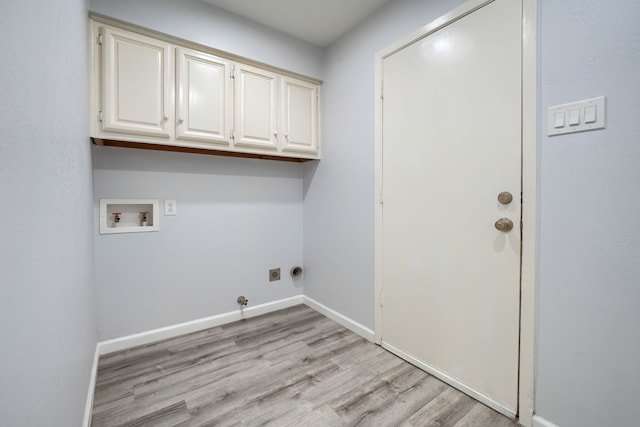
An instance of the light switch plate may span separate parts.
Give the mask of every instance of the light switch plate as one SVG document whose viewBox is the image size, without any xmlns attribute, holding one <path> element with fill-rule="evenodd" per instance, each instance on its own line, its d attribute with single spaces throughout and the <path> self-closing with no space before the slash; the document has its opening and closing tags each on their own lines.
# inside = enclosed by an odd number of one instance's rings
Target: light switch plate
<svg viewBox="0 0 640 427">
<path fill-rule="evenodd" d="M 548 108 L 548 135 L 550 136 L 601 129 L 605 129 L 606 101 L 606 96 L 602 96 L 594 98 L 551 107 Z M 569 119 L 563 122 L 558 118 L 565 116 Z"/>
<path fill-rule="evenodd" d="M 176 200 L 165 200 L 164 203 L 164 215 L 167 216 L 173 216 L 177 215 L 177 205 Z"/>
</svg>

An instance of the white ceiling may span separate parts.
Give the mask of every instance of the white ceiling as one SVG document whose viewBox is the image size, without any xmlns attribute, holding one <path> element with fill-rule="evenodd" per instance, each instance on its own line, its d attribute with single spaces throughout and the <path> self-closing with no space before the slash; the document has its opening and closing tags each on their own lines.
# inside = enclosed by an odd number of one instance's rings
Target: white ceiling
<svg viewBox="0 0 640 427">
<path fill-rule="evenodd" d="M 247 18 L 251 20 L 294 36 L 321 47 L 326 47 L 378 8 L 389 0 L 202 0 L 208 3 Z"/>
</svg>

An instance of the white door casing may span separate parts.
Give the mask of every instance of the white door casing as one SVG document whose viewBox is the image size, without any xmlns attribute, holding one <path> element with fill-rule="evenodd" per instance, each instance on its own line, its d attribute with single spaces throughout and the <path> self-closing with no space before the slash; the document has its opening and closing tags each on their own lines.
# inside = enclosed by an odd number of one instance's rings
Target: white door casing
<svg viewBox="0 0 640 427">
<path fill-rule="evenodd" d="M 534 43 L 523 38 L 531 33 L 532 2 L 525 0 L 525 20 L 520 2 L 499 0 L 495 2 L 472 1 L 378 55 L 378 79 L 384 99 L 377 106 L 377 185 L 380 203 L 376 210 L 376 283 L 377 287 L 376 336 L 385 346 L 419 364 L 506 414 L 515 415 L 518 403 L 518 359 L 520 225 L 521 157 L 522 123 L 526 122 L 526 142 L 531 144 L 530 116 L 522 117 L 522 90 L 531 87 L 531 72 L 524 87 L 521 59 L 535 63 Z M 516 228 L 507 234 L 496 230 L 492 224 L 502 216 L 513 219 Z M 515 201 L 506 206 L 497 203 L 496 194 L 506 190 L 512 192 Z M 525 187 L 536 189 L 529 183 L 532 163 L 528 162 L 524 177 Z M 531 386 L 525 372 L 526 391 Z M 520 55 L 524 44 L 528 57 Z M 532 403 L 528 403 L 525 412 L 530 413 Z M 527 99 L 536 97 L 527 91 Z"/>
</svg>

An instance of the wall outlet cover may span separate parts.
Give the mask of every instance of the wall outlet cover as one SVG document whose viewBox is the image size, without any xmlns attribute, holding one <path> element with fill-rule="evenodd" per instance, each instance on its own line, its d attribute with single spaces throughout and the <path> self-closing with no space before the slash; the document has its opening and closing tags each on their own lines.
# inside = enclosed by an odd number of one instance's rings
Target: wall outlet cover
<svg viewBox="0 0 640 427">
<path fill-rule="evenodd" d="M 165 216 L 173 216 L 177 215 L 177 204 L 176 200 L 165 200 L 164 203 L 164 212 Z"/>
</svg>

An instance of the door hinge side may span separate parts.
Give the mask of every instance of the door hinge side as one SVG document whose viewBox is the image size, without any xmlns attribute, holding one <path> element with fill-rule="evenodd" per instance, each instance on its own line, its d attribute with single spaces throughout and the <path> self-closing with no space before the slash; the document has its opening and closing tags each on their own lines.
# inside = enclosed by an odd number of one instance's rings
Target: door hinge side
<svg viewBox="0 0 640 427">
<path fill-rule="evenodd" d="M 382 307 L 383 307 L 383 298 L 384 294 L 382 288 L 379 293 L 379 306 Z"/>
<path fill-rule="evenodd" d="M 231 79 L 235 79 L 235 65 L 231 65 L 230 70 L 230 77 Z"/>
<path fill-rule="evenodd" d="M 229 133 L 229 138 L 230 140 L 234 140 L 235 139 L 234 135 L 234 131 L 232 130 L 230 130 Z"/>
<path fill-rule="evenodd" d="M 103 112 L 101 109 L 98 114 L 98 119 L 101 123 L 103 120 Z"/>
<path fill-rule="evenodd" d="M 522 234 L 524 226 L 522 219 L 520 222 L 520 230 L 521 234 Z"/>
<path fill-rule="evenodd" d="M 380 96 L 381 99 L 384 99 L 384 83 L 381 83 Z"/>
<path fill-rule="evenodd" d="M 383 191 L 383 189 L 381 189 L 379 195 L 379 202 L 382 206 L 384 204 Z"/>
<path fill-rule="evenodd" d="M 102 33 L 99 33 L 97 39 L 97 43 L 98 45 L 102 45 L 103 43 L 103 37 Z"/>
</svg>

